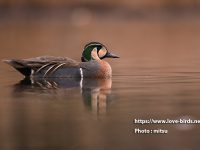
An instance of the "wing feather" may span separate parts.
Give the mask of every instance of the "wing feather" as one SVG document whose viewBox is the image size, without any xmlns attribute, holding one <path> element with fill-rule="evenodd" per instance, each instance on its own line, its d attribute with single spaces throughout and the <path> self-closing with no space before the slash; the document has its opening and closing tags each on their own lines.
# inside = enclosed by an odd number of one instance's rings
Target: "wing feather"
<svg viewBox="0 0 200 150">
<path fill-rule="evenodd" d="M 36 72 L 34 73 L 39 73 L 41 71 L 46 70 L 45 77 L 47 73 L 55 72 L 58 68 L 63 67 L 69 67 L 76 68 L 80 67 L 80 63 L 72 59 L 65 57 L 46 56 L 45 56 L 40 56 L 42 57 L 38 57 L 26 59 L 18 59 L 4 60 L 4 62 L 10 65 L 20 72 L 25 76 L 30 76 L 31 74 L 31 70 L 33 70 Z"/>
</svg>

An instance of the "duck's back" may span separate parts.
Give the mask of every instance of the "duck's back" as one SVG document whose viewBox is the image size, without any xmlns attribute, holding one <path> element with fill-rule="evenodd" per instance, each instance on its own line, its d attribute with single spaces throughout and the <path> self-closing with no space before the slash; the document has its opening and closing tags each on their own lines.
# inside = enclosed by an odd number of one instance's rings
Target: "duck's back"
<svg viewBox="0 0 200 150">
<path fill-rule="evenodd" d="M 3 60 L 21 73 L 26 77 L 32 76 L 35 77 L 80 77 L 80 71 L 79 62 L 76 61 L 72 59 L 65 57 L 44 56 L 39 57 L 26 59 L 19 59 Z"/>
</svg>

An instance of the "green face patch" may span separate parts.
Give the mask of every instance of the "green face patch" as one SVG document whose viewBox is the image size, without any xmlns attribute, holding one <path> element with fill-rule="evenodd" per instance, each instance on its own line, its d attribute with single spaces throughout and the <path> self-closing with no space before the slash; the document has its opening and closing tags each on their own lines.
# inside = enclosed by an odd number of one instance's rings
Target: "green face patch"
<svg viewBox="0 0 200 150">
<path fill-rule="evenodd" d="M 88 61 L 92 60 L 91 59 L 91 54 L 92 50 L 97 46 L 93 45 L 92 46 L 88 46 L 83 52 L 82 56 Z"/>
</svg>

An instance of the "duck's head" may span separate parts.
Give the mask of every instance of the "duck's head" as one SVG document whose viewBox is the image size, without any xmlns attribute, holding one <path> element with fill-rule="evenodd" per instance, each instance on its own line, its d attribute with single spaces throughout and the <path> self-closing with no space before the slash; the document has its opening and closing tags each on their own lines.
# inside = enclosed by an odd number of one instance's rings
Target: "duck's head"
<svg viewBox="0 0 200 150">
<path fill-rule="evenodd" d="M 118 56 L 109 52 L 108 51 L 106 47 L 102 44 L 98 42 L 91 42 L 87 44 L 86 44 L 83 51 L 82 56 L 81 58 L 82 62 L 86 62 L 92 60 L 97 60 L 107 58 L 119 58 Z"/>
</svg>

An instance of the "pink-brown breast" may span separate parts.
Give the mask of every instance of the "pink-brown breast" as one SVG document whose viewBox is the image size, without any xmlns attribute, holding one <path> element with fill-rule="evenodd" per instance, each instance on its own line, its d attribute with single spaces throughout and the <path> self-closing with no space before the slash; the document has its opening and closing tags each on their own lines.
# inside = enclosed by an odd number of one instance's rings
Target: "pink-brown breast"
<svg viewBox="0 0 200 150">
<path fill-rule="evenodd" d="M 97 78 L 110 78 L 112 75 L 112 70 L 110 65 L 108 65 L 110 64 L 105 61 L 101 60 L 98 61 L 98 62 L 100 66 L 97 72 Z"/>
</svg>

